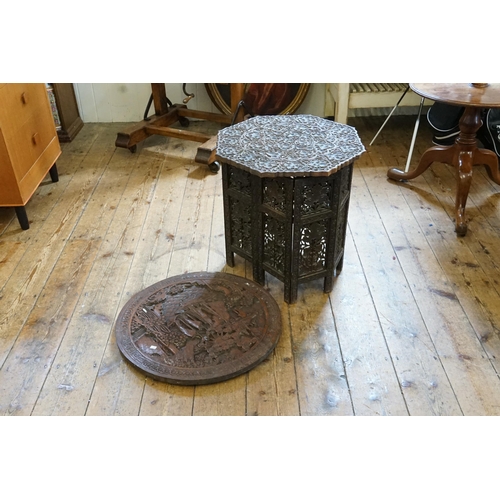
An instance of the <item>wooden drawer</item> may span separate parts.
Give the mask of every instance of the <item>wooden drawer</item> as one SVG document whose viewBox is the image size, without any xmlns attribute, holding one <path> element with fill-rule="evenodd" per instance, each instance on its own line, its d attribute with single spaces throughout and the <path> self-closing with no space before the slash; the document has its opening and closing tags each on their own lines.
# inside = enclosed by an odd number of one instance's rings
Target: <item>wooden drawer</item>
<svg viewBox="0 0 500 500">
<path fill-rule="evenodd" d="M 55 163 L 61 152 L 45 84 L 24 84 L 0 84 L 0 206 L 9 206 L 24 207 L 45 176 Z M 21 216 L 20 220 L 22 229 L 27 229 L 29 225 L 26 218 Z"/>
<path fill-rule="evenodd" d="M 17 132 L 16 139 L 17 144 L 15 150 L 12 155 L 14 159 L 14 169 L 16 178 L 20 181 L 44 151 L 56 135 L 55 127 L 53 121 L 52 115 L 45 113 L 39 113 L 28 120 Z"/>
<path fill-rule="evenodd" d="M 18 181 L 18 186 L 21 198 L 24 204 L 28 201 L 40 183 L 47 174 L 49 170 L 54 164 L 61 153 L 59 142 L 56 135 L 52 140 L 47 148 L 43 152 L 26 174 L 23 179 Z"/>
<path fill-rule="evenodd" d="M 17 129 L 31 117 L 41 111 L 39 110 L 44 108 L 44 100 L 48 101 L 45 86 L 40 84 L 20 83 L 16 84 L 10 84 L 0 87 L 0 127 L 11 130 Z"/>
<path fill-rule="evenodd" d="M 12 168 L 11 160 L 9 156 L 6 143 L 2 134 L 2 130 L 0 129 L 0 206 L 20 204 L 21 197 L 17 182 L 14 175 Z"/>
<path fill-rule="evenodd" d="M 18 181 L 22 180 L 32 166 L 43 153 L 55 136 L 56 132 L 44 84 L 11 84 L 0 88 L 0 127 L 11 159 L 14 172 Z"/>
</svg>

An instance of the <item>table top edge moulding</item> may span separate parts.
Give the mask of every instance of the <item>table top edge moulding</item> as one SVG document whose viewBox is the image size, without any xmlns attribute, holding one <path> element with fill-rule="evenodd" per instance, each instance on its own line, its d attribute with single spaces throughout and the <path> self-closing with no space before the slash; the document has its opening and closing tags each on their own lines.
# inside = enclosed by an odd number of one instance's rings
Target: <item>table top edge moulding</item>
<svg viewBox="0 0 500 500">
<path fill-rule="evenodd" d="M 500 107 L 498 96 L 500 92 L 500 83 L 490 83 L 485 86 L 479 87 L 471 83 L 410 83 L 410 88 L 417 94 L 430 100 L 443 102 L 460 106 L 464 105 L 483 108 Z"/>
<path fill-rule="evenodd" d="M 261 177 L 288 177 L 329 176 L 360 157 L 366 151 L 354 127 L 311 115 L 267 115 L 254 117 L 219 131 L 217 138 L 216 159 Z"/>
</svg>

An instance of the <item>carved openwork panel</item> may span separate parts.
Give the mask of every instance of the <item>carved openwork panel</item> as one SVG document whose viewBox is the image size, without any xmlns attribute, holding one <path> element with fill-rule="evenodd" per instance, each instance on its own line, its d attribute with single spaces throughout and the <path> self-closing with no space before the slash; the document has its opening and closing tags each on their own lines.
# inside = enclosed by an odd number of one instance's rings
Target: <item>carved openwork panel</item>
<svg viewBox="0 0 500 500">
<path fill-rule="evenodd" d="M 251 196 L 251 175 L 247 172 L 243 171 L 240 169 L 229 166 L 228 171 L 228 185 L 229 189 L 233 189 L 238 192 L 246 195 Z"/>
<path fill-rule="evenodd" d="M 286 192 L 285 179 L 281 178 L 265 178 L 262 182 L 262 188 L 263 204 L 268 206 L 279 212 L 285 213 L 286 196 Z"/>
<path fill-rule="evenodd" d="M 307 275 L 316 272 L 325 270 L 327 266 L 327 245 L 328 229 L 329 219 L 323 219 L 299 228 L 299 242 L 298 246 L 299 260 L 299 276 Z"/>
<path fill-rule="evenodd" d="M 249 255 L 252 256 L 252 208 L 249 203 L 245 200 L 236 196 L 229 196 L 229 206 L 230 208 L 229 219 L 231 238 L 231 245 L 236 248 L 242 250 Z"/>
<path fill-rule="evenodd" d="M 300 191 L 298 211 L 300 211 L 301 215 L 315 214 L 324 211 L 328 211 L 332 209 L 332 179 L 328 179 L 322 182 L 308 183 L 303 185 Z"/>
<path fill-rule="evenodd" d="M 269 214 L 263 214 L 263 263 L 269 266 L 282 275 L 285 275 L 286 232 L 287 228 L 287 225 L 284 220 L 279 220 L 268 215 Z"/>
<path fill-rule="evenodd" d="M 268 356 L 277 343 L 281 330 L 281 314 L 276 302 L 262 287 L 241 277 L 222 273 L 190 273 L 161 281 L 132 297 L 120 313 L 116 325 L 116 339 L 121 352 L 130 362 L 153 378 L 176 384 L 193 385 L 222 381 L 248 371 Z"/>
</svg>

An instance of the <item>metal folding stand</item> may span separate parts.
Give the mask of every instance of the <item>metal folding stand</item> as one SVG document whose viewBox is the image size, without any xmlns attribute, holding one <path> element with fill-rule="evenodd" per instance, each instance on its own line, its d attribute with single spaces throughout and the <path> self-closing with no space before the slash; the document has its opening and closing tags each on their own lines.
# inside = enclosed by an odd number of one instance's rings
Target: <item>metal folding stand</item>
<svg viewBox="0 0 500 500">
<path fill-rule="evenodd" d="M 408 172 L 413 152 L 415 142 L 418 131 L 422 109 L 425 98 L 423 96 L 420 102 L 419 109 L 413 133 L 407 160 L 405 167 L 405 172 Z M 411 86 L 407 86 L 407 87 L 401 96 L 396 104 L 391 111 L 382 125 L 377 132 L 372 140 L 369 145 L 371 146 L 374 142 L 379 134 L 382 130 L 407 93 Z"/>
</svg>

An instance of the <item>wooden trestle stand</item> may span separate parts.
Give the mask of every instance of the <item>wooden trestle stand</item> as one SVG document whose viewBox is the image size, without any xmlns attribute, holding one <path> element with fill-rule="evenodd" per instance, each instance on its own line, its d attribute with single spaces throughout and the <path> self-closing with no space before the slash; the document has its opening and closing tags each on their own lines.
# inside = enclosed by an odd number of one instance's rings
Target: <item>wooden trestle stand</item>
<svg viewBox="0 0 500 500">
<path fill-rule="evenodd" d="M 219 166 L 215 159 L 216 136 L 210 136 L 205 134 L 172 128 L 170 126 L 177 122 L 184 127 L 189 126 L 189 118 L 205 120 L 230 125 L 233 120 L 233 116 L 229 115 L 206 112 L 188 109 L 185 104 L 171 104 L 166 94 L 166 88 L 164 83 L 151 83 L 155 115 L 150 117 L 146 117 L 140 122 L 117 134 L 115 146 L 126 148 L 132 152 L 136 152 L 137 144 L 152 135 L 159 135 L 178 138 L 203 143 L 199 146 L 194 162 L 205 164 L 214 172 L 219 171 Z M 240 83 L 230 84 L 231 94 L 231 109 L 235 114 L 239 102 L 243 99 L 244 89 L 244 84 Z M 240 122 L 243 118 L 243 108 L 235 118 L 234 123 Z"/>
</svg>

